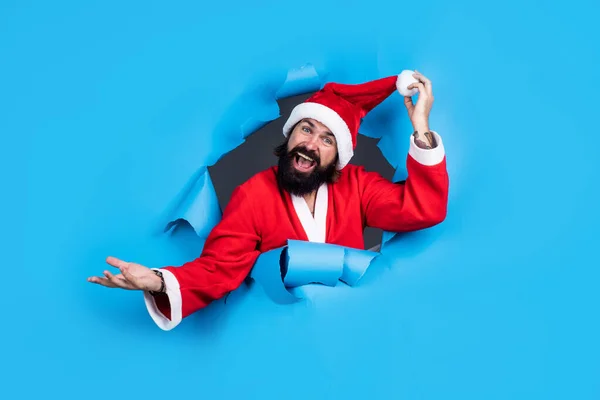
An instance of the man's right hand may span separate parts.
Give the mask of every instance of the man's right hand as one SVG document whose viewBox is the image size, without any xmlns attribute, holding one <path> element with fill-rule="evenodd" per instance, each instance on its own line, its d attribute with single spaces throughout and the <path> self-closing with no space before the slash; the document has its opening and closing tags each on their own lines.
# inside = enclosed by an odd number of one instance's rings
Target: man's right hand
<svg viewBox="0 0 600 400">
<path fill-rule="evenodd" d="M 115 275 L 106 269 L 104 272 L 104 277 L 89 277 L 88 282 L 96 283 L 109 288 L 120 288 L 130 290 L 155 291 L 160 290 L 162 283 L 160 277 L 155 274 L 152 269 L 138 264 L 121 260 L 114 257 L 109 257 L 105 260 L 108 264 L 119 269 L 121 273 Z"/>
</svg>

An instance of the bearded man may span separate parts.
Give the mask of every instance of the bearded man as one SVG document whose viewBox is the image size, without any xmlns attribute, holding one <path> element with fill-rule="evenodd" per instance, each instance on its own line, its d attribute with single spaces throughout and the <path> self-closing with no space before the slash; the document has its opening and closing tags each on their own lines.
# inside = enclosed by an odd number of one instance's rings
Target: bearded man
<svg viewBox="0 0 600 400">
<path fill-rule="evenodd" d="M 410 96 L 404 96 L 404 103 L 413 127 L 407 158 L 407 180 L 396 184 L 374 172 L 367 172 L 364 167 L 348 164 L 354 153 L 359 126 L 365 115 L 398 89 L 398 76 L 392 76 L 361 84 L 350 85 L 330 82 L 307 100 L 294 108 L 283 129 L 285 140 L 274 152 L 279 157 L 278 164 L 256 174 L 235 189 L 219 223 L 211 231 L 198 258 L 182 265 L 151 268 L 112 257 L 107 257 L 107 263 L 119 269 L 118 275 L 106 270 L 103 277 L 89 277 L 88 281 L 108 287 L 142 291 L 149 314 L 162 330 L 171 330 L 186 317 L 238 288 L 248 275 L 261 253 L 285 246 L 288 240 L 300 240 L 334 244 L 364 250 L 363 231 L 368 226 L 391 232 L 403 232 L 424 229 L 440 223 L 446 218 L 449 184 L 445 151 L 440 134 L 429 129 L 429 115 L 433 101 L 431 81 L 420 73 L 414 72 L 416 82 L 405 88 L 418 90 L 418 100 L 415 105 Z"/>
</svg>

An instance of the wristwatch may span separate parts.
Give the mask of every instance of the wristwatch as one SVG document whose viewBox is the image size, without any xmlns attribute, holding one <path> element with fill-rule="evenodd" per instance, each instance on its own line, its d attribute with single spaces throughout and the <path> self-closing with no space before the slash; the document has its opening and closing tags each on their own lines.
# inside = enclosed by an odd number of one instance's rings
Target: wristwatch
<svg viewBox="0 0 600 400">
<path fill-rule="evenodd" d="M 163 274 L 160 270 L 153 270 L 153 271 L 156 275 L 160 277 L 161 281 L 161 289 L 160 287 L 159 291 L 150 291 L 151 296 L 152 295 L 155 295 L 166 292 L 165 291 L 165 282 Z"/>
</svg>

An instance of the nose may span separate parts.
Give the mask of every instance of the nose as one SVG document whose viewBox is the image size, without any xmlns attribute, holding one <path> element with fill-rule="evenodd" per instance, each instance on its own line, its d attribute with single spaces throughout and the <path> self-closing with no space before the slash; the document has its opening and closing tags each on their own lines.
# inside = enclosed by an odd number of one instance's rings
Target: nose
<svg viewBox="0 0 600 400">
<path fill-rule="evenodd" d="M 304 143 L 307 150 L 316 151 L 318 148 L 318 135 L 313 135 Z"/>
</svg>

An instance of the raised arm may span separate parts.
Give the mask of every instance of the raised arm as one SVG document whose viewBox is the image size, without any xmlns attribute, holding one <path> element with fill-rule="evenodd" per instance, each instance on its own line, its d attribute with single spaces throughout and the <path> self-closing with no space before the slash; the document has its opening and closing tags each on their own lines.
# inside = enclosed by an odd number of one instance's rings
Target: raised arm
<svg viewBox="0 0 600 400">
<path fill-rule="evenodd" d="M 428 149 L 420 148 L 416 143 L 416 138 L 412 135 L 407 160 L 407 178 L 404 182 L 394 183 L 375 172 L 367 172 L 363 169 L 360 170 L 361 192 L 361 202 L 366 226 L 373 227 L 392 232 L 400 232 L 416 230 L 431 227 L 443 221 L 446 217 L 449 185 L 449 179 L 446 167 L 446 159 L 442 139 L 437 132 L 431 132 L 437 143 L 436 148 Z"/>
<path fill-rule="evenodd" d="M 415 70 L 417 82 L 410 85 L 408 89 L 416 88 L 419 93 L 418 102 L 414 104 L 411 97 L 405 97 L 404 103 L 415 132 L 410 138 L 407 166 L 408 178 L 402 183 L 393 183 L 376 173 L 368 173 L 361 169 L 362 205 L 366 225 L 393 232 L 400 232 L 428 228 L 441 222 L 446 218 L 449 183 L 449 179 L 447 171 L 445 150 L 441 136 L 436 132 L 429 130 L 429 116 L 434 99 L 430 80 Z"/>
</svg>

